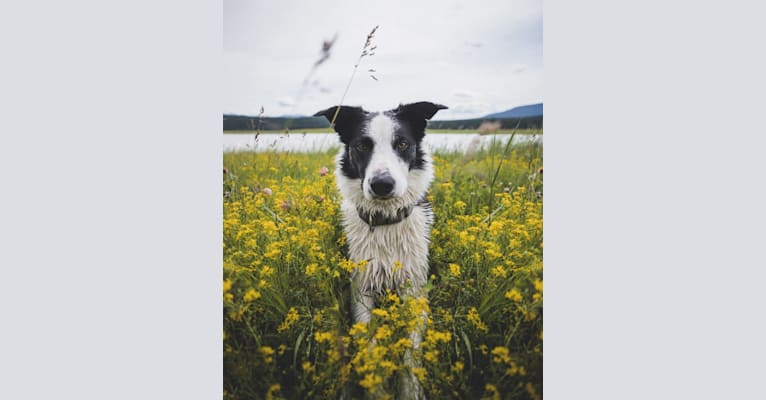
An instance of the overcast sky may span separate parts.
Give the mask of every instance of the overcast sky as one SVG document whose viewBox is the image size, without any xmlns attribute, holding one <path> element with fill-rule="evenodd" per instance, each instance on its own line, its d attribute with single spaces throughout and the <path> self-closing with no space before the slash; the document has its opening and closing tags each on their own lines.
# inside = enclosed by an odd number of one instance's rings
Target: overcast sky
<svg viewBox="0 0 766 400">
<path fill-rule="evenodd" d="M 472 118 L 543 100 L 542 1 L 529 0 L 447 1 L 278 1 L 224 0 L 223 62 L 224 113 L 257 115 L 262 105 L 265 115 L 309 114 L 339 103 L 369 32 L 379 24 L 372 43 L 377 46 L 374 56 L 363 58 L 343 105 L 359 105 L 373 111 L 390 109 L 401 103 L 425 100 L 447 105 L 450 109 L 438 112 L 438 119 Z M 302 84 L 320 55 L 323 42 L 337 35 L 329 60 L 316 68 L 304 90 Z M 370 77 L 369 69 L 374 69 L 377 81 Z"/>
</svg>

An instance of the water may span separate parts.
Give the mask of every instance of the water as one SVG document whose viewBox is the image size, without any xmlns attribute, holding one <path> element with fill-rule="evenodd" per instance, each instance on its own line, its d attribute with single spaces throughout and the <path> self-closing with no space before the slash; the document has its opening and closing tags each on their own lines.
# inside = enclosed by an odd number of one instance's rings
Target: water
<svg viewBox="0 0 766 400">
<path fill-rule="evenodd" d="M 268 151 L 291 152 L 305 152 L 324 151 L 342 146 L 336 133 L 292 133 L 288 135 L 282 134 L 260 134 L 256 140 L 254 134 L 223 134 L 223 152 L 244 151 L 252 151 L 259 152 Z M 486 135 L 482 136 L 477 133 L 427 133 L 424 139 L 424 145 L 432 151 L 457 151 L 464 152 L 470 149 L 474 151 L 489 145 L 494 141 L 503 144 L 507 142 L 511 134 Z M 518 143 L 537 141 L 542 142 L 542 135 L 537 134 L 533 135 L 521 134 L 515 136 L 513 142 Z"/>
</svg>

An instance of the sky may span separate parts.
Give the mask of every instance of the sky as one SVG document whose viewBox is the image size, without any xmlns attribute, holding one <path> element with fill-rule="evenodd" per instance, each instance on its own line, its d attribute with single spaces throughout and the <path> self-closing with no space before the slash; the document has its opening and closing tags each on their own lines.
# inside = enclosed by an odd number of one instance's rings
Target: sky
<svg viewBox="0 0 766 400">
<path fill-rule="evenodd" d="M 379 26 L 372 40 L 375 55 L 363 57 L 342 104 L 360 106 L 371 111 L 389 110 L 401 103 L 429 101 L 445 105 L 450 109 L 440 111 L 434 119 L 474 118 L 543 100 L 542 0 L 434 1 L 279 1 L 225 0 L 223 28 L 223 80 L 224 114 L 258 115 L 262 106 L 265 116 L 308 115 L 340 103 L 370 31 Z M 320 58 L 323 43 L 335 38 L 328 60 L 312 70 L 313 65 Z"/>
</svg>

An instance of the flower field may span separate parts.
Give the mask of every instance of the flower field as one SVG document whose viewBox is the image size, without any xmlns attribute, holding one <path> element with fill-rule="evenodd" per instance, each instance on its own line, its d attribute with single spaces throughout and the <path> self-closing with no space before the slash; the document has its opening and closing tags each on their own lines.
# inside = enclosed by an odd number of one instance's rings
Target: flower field
<svg viewBox="0 0 766 400">
<path fill-rule="evenodd" d="M 408 332 L 417 327 L 422 310 L 428 312 L 428 322 L 414 370 L 429 399 L 538 399 L 542 397 L 542 306 L 543 302 L 542 255 L 542 144 L 533 142 L 510 146 L 500 143 L 470 155 L 456 153 L 434 154 L 436 177 L 428 194 L 436 216 L 430 244 L 430 274 L 427 303 L 390 292 L 381 295 L 369 325 L 351 323 L 349 309 L 350 272 L 366 265 L 352 263 L 344 257 L 344 235 L 340 224 L 339 197 L 333 176 L 335 151 L 323 153 L 225 153 L 223 188 L 223 299 L 224 399 L 282 399 L 393 398 L 405 352 L 413 346 Z"/>
</svg>

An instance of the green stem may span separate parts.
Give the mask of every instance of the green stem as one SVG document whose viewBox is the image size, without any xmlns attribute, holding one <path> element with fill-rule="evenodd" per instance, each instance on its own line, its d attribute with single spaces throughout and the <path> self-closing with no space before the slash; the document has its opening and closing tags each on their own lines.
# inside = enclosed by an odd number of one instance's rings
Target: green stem
<svg viewBox="0 0 766 400">
<path fill-rule="evenodd" d="M 493 210 L 494 196 L 494 186 L 499 175 L 499 173 L 508 151 L 510 148 L 513 140 L 518 130 L 521 120 L 519 119 L 511 134 L 511 135 L 504 149 L 503 154 L 498 164 L 494 175 L 491 181 L 489 188 L 490 193 L 489 206 L 489 210 Z M 492 215 L 490 215 L 488 219 L 488 223 L 492 223 Z"/>
</svg>

